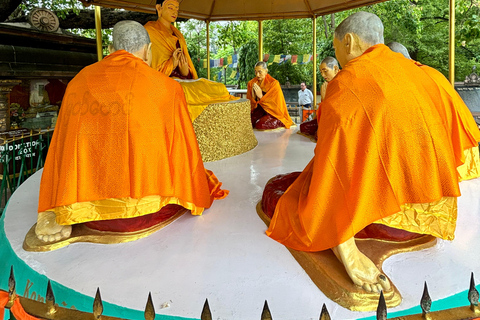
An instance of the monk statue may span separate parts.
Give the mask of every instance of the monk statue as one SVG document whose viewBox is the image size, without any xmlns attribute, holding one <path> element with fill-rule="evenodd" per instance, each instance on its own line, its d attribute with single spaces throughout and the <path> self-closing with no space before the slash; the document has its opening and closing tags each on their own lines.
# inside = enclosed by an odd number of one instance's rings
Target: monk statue
<svg viewBox="0 0 480 320">
<path fill-rule="evenodd" d="M 460 194 L 457 168 L 465 159 L 462 153 L 478 144 L 480 132 L 476 129 L 473 135 L 452 135 L 450 130 L 456 131 L 457 123 L 446 123 L 439 110 L 452 110 L 455 99 L 447 100 L 442 97 L 446 92 L 441 84 L 413 62 L 390 50 L 384 43 L 382 21 L 373 13 L 357 12 L 344 20 L 335 30 L 333 43 L 336 57 L 343 70 L 328 83 L 326 95 L 320 106 L 322 113 L 318 120 L 318 139 L 314 157 L 301 173 L 289 177 L 290 185 L 281 187 L 284 192 L 274 205 L 268 198 L 277 191 L 266 193 L 267 189 L 272 189 L 271 182 L 265 187 L 261 211 L 271 218 L 267 235 L 291 249 L 316 254 L 331 249 L 342 264 L 356 291 L 355 295 L 382 291 L 387 294 L 394 290 L 394 286 L 371 259 L 359 249 L 355 236 L 370 226 L 381 226 L 415 235 L 427 235 L 453 241 L 456 222 L 456 200 Z M 378 294 L 374 299 L 375 309 L 378 302 Z M 428 92 L 433 88 L 441 95 Z"/>
<path fill-rule="evenodd" d="M 145 27 L 150 36 L 152 44 L 152 67 L 168 76 L 183 79 L 197 79 L 198 77 L 188 51 L 186 41 L 182 34 L 172 23 L 176 21 L 179 9 L 179 2 L 176 0 L 156 0 L 156 7 L 158 19 L 156 22 L 151 21 L 146 23 Z"/>
<path fill-rule="evenodd" d="M 247 97 L 250 101 L 251 105 L 251 119 L 253 128 L 261 130 L 281 128 L 282 127 L 289 128 L 294 124 L 288 112 L 284 96 L 278 81 L 269 75 L 266 63 L 262 61 L 255 63 L 255 78 L 249 81 L 247 87 Z"/>
<path fill-rule="evenodd" d="M 328 56 L 322 60 L 319 67 L 321 74 L 325 81 L 321 87 L 321 100 L 323 101 L 325 98 L 328 83 L 337 75 L 340 70 L 338 62 L 335 58 Z M 300 125 L 300 129 L 299 133 L 308 137 L 316 141 L 317 139 L 317 135 L 318 123 L 317 119 L 321 112 L 321 110 L 317 109 L 312 120 L 304 122 Z"/>
<path fill-rule="evenodd" d="M 469 180 L 480 176 L 480 156 L 477 141 L 480 141 L 480 137 L 477 125 L 470 111 L 460 96 L 443 74 L 433 68 L 412 60 L 412 62 L 422 69 L 441 89 L 431 86 L 431 83 L 425 83 L 426 88 L 429 93 L 434 96 L 440 96 L 443 101 L 445 106 L 450 107 L 446 109 L 442 108 L 438 109 L 451 136 L 452 144 L 455 149 L 455 153 L 457 156 L 458 172 L 459 180 Z M 390 42 L 387 46 L 394 52 L 401 53 L 406 59 L 411 59 L 406 47 L 398 42 Z M 437 106 L 443 106 L 437 103 Z"/>
<path fill-rule="evenodd" d="M 58 242 L 73 236 L 72 227 L 83 226 L 101 231 L 118 232 L 132 232 L 148 228 L 169 218 L 180 209 L 190 210 L 193 215 L 201 215 L 204 210 L 212 205 L 213 200 L 225 197 L 229 191 L 219 189 L 221 184 L 211 171 L 205 170 L 193 128 L 189 116 L 183 91 L 177 82 L 151 68 L 151 45 L 149 35 L 142 25 L 133 21 L 123 21 L 116 24 L 113 30 L 113 52 L 102 60 L 83 69 L 68 85 L 41 178 L 37 223 L 34 231 L 39 240 L 44 243 Z"/>
</svg>

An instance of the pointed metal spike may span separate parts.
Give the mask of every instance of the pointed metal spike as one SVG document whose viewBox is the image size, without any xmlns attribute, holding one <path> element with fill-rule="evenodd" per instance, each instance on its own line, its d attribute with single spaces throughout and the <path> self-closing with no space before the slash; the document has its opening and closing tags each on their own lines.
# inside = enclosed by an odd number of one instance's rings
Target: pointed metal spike
<svg viewBox="0 0 480 320">
<path fill-rule="evenodd" d="M 471 275 L 469 292 L 468 293 L 468 299 L 470 303 L 470 307 L 472 311 L 476 312 L 480 311 L 478 307 L 479 305 L 479 293 L 475 286 L 474 275 L 472 271 Z"/>
<path fill-rule="evenodd" d="M 264 306 L 261 317 L 261 320 L 272 320 L 271 312 L 270 311 L 268 305 L 267 300 L 265 300 Z"/>
<path fill-rule="evenodd" d="M 151 292 L 149 292 L 144 314 L 145 320 L 154 320 L 155 316 L 155 311 L 151 295 Z"/>
<path fill-rule="evenodd" d="M 50 280 L 49 279 L 47 286 L 46 296 L 46 300 L 47 302 L 50 301 L 54 304 L 55 304 L 55 299 L 51 284 Z"/>
<path fill-rule="evenodd" d="M 16 293 L 16 283 L 14 275 L 13 266 L 13 264 L 11 267 L 10 274 L 8 282 L 8 301 L 6 305 L 4 306 L 7 308 L 11 308 L 17 296 Z"/>
<path fill-rule="evenodd" d="M 101 319 L 101 316 L 103 312 L 103 303 L 101 297 L 100 291 L 98 287 L 97 288 L 97 289 L 93 305 L 93 311 L 94 319 L 98 319 L 97 320 Z"/>
<path fill-rule="evenodd" d="M 47 314 L 52 315 L 50 314 L 54 314 L 57 310 L 57 309 L 55 305 L 55 299 L 51 284 L 51 283 L 49 279 L 47 286 L 46 294 L 46 298 Z"/>
<path fill-rule="evenodd" d="M 387 318 L 387 308 L 385 299 L 383 293 L 383 289 L 380 293 L 379 302 L 378 301 L 377 311 L 376 315 L 377 313 L 376 319 L 379 320 L 386 320 Z"/>
<path fill-rule="evenodd" d="M 319 320 L 331 320 L 331 318 L 328 311 L 326 306 L 324 302 L 322 308 Z"/>
<path fill-rule="evenodd" d="M 212 315 L 209 306 L 208 299 L 206 299 L 204 304 L 200 319 L 203 320 L 212 320 Z"/>
<path fill-rule="evenodd" d="M 427 283 L 425 281 L 424 288 L 424 289 L 421 300 L 420 305 L 422 309 L 424 315 L 430 312 L 432 301 L 429 295 Z"/>
<path fill-rule="evenodd" d="M 9 279 L 8 283 L 9 287 L 9 295 L 15 293 L 16 282 L 15 279 L 14 275 L 13 264 L 11 267 Z"/>
</svg>

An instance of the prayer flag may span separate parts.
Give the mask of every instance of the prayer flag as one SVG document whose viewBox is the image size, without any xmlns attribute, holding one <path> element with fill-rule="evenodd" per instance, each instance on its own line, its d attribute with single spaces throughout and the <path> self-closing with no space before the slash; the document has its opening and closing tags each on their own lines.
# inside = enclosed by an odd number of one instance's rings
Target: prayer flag
<svg viewBox="0 0 480 320">
<path fill-rule="evenodd" d="M 263 60 L 264 62 L 268 62 L 270 55 L 271 54 L 264 54 Z"/>
<path fill-rule="evenodd" d="M 291 59 L 291 63 L 295 65 L 296 63 L 297 65 L 297 60 L 298 56 L 296 55 L 292 55 Z"/>
<path fill-rule="evenodd" d="M 221 58 L 219 64 L 219 65 L 221 68 L 224 64 L 224 58 Z"/>
<path fill-rule="evenodd" d="M 281 58 L 281 55 L 275 55 L 273 62 L 275 63 L 279 63 Z"/>
<path fill-rule="evenodd" d="M 214 60 L 212 59 L 210 59 L 210 68 L 213 68 L 214 66 Z"/>
<path fill-rule="evenodd" d="M 207 66 L 207 60 L 205 59 L 203 59 L 203 68 L 205 68 L 206 70 Z"/>
<path fill-rule="evenodd" d="M 230 77 L 231 78 L 232 78 L 236 77 L 237 73 L 237 70 L 234 69 L 231 74 Z"/>
<path fill-rule="evenodd" d="M 232 56 L 233 62 L 233 63 L 237 63 L 238 61 L 238 56 L 239 55 L 235 54 Z"/>
<path fill-rule="evenodd" d="M 232 56 L 230 56 L 227 58 L 227 62 L 230 66 L 233 62 Z"/>
</svg>

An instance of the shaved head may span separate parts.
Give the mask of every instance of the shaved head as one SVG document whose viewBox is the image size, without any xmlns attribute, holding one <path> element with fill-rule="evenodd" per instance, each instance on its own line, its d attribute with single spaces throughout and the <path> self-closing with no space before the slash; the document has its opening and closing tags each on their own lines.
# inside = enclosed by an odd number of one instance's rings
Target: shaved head
<svg viewBox="0 0 480 320">
<path fill-rule="evenodd" d="M 338 69 L 339 67 L 338 61 L 335 58 L 328 56 L 321 61 L 320 65 L 324 63 L 326 64 L 326 66 L 330 69 L 334 69 L 335 65 Z"/>
<path fill-rule="evenodd" d="M 411 58 L 407 49 L 405 46 L 397 42 L 391 42 L 386 45 L 394 52 L 401 53 L 405 58 L 410 59 L 412 59 Z"/>
<path fill-rule="evenodd" d="M 135 21 L 125 20 L 126 21 L 121 21 L 116 24 L 113 29 L 113 45 L 115 50 L 124 50 L 132 54 L 137 52 L 141 50 L 146 45 L 150 44 L 150 39 L 148 33 L 144 27 L 139 23 Z"/>
<path fill-rule="evenodd" d="M 372 13 L 361 11 L 351 15 L 341 22 L 335 30 L 335 37 L 340 40 L 343 40 L 346 34 L 351 33 L 357 35 L 360 40 L 367 44 L 371 46 L 378 44 L 384 44 L 384 39 L 383 34 L 384 28 L 382 23 L 379 17 Z"/>
<path fill-rule="evenodd" d="M 261 67 L 265 69 L 267 69 L 267 64 L 265 62 L 261 61 L 260 61 L 255 64 L 255 68 L 257 67 Z"/>
</svg>

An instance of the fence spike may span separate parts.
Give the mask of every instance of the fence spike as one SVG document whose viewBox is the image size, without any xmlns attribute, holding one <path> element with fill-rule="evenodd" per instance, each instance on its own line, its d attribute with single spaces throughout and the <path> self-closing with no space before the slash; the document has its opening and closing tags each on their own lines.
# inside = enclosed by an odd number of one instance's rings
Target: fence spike
<svg viewBox="0 0 480 320">
<path fill-rule="evenodd" d="M 324 302 L 322 308 L 319 320 L 331 320 L 331 318 L 328 311 L 326 306 Z"/>
<path fill-rule="evenodd" d="M 428 291 L 428 287 L 426 281 L 425 281 L 424 285 L 424 289 L 420 303 L 420 304 L 424 317 L 428 312 L 429 314 L 430 310 L 432 302 Z"/>
<path fill-rule="evenodd" d="M 52 314 L 56 313 L 57 309 L 55 305 L 55 299 L 51 284 L 50 280 L 48 280 L 47 288 L 46 293 L 46 298 L 47 314 L 51 315 Z"/>
<path fill-rule="evenodd" d="M 380 295 L 376 313 L 376 319 L 379 320 L 386 320 L 387 318 L 387 308 L 385 300 L 383 293 L 383 289 L 380 293 Z"/>
<path fill-rule="evenodd" d="M 8 290 L 9 294 L 9 297 L 15 294 L 16 281 L 15 280 L 14 274 L 13 265 L 11 267 L 8 284 L 9 288 Z"/>
<path fill-rule="evenodd" d="M 271 312 L 270 312 L 267 301 L 266 299 L 265 301 L 261 317 L 261 320 L 272 320 Z"/>
<path fill-rule="evenodd" d="M 12 307 L 15 300 L 17 296 L 16 293 L 16 283 L 14 275 L 13 264 L 11 267 L 8 283 L 8 301 L 4 308 L 7 308 L 8 309 Z"/>
<path fill-rule="evenodd" d="M 472 271 L 471 275 L 469 292 L 468 293 L 468 299 L 470 303 L 470 307 L 472 311 L 476 312 L 480 311 L 478 307 L 479 301 L 479 293 L 476 288 L 475 285 L 474 277 L 474 273 Z"/>
<path fill-rule="evenodd" d="M 206 299 L 204 304 L 200 319 L 203 320 L 212 320 L 212 315 L 209 306 L 208 299 Z"/>
<path fill-rule="evenodd" d="M 155 311 L 151 295 L 151 292 L 149 292 L 144 314 L 145 320 L 154 320 L 155 316 Z"/>
<path fill-rule="evenodd" d="M 94 319 L 98 319 L 97 320 L 101 319 L 101 316 L 103 312 L 103 304 L 99 288 L 97 286 L 97 289 L 95 297 L 93 304 L 93 311 Z"/>
</svg>

